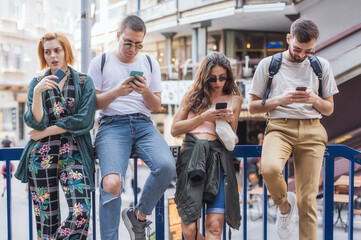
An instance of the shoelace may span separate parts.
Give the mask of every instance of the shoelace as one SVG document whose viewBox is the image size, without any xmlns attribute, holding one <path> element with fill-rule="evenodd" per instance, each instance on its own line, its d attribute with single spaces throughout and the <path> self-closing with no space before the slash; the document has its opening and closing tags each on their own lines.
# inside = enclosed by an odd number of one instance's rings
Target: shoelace
<svg viewBox="0 0 361 240">
<path fill-rule="evenodd" d="M 286 217 L 281 217 L 280 220 L 280 228 L 283 230 L 287 230 L 288 225 L 289 226 L 288 222 L 288 218 Z"/>
<path fill-rule="evenodd" d="M 147 230 L 147 236 L 149 239 L 151 227 L 150 226 L 151 222 L 148 222 L 150 223 L 146 226 Z"/>
<path fill-rule="evenodd" d="M 145 237 L 145 229 L 147 229 L 147 237 L 151 236 L 150 235 L 150 224 L 153 222 L 145 220 L 147 221 L 141 224 L 143 225 L 139 226 L 133 226 L 133 228 L 132 229 L 135 234 L 135 238 L 138 239 L 138 238 L 140 239 L 144 239 Z"/>
</svg>

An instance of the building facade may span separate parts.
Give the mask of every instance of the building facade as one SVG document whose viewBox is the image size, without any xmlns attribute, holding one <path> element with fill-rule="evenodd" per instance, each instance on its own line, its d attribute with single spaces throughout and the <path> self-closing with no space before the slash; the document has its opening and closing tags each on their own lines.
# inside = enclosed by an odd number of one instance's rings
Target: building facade
<svg viewBox="0 0 361 240">
<path fill-rule="evenodd" d="M 138 1 L 120 0 L 110 0 L 106 1 L 94 0 L 95 19 L 92 31 L 92 42 L 93 56 L 115 47 L 115 38 L 120 19 L 129 14 L 137 14 L 146 22 L 147 30 L 143 51 L 157 59 L 161 65 L 163 85 L 162 99 L 164 112 L 164 117 L 157 116 L 155 122 L 161 126 L 168 143 L 173 144 L 178 144 L 177 139 L 172 138 L 169 133 L 172 117 L 182 96 L 187 90 L 191 83 L 197 67 L 202 58 L 211 51 L 221 51 L 231 60 L 238 83 L 245 100 L 239 120 L 240 138 L 240 144 L 256 144 L 256 133 L 264 130 L 265 120 L 260 116 L 254 116 L 248 113 L 247 109 L 248 89 L 255 69 L 262 58 L 287 49 L 286 35 L 292 22 L 300 17 L 309 17 L 319 26 L 321 34 L 317 44 L 316 54 L 329 60 L 340 88 L 347 82 L 356 82 L 360 74 L 360 59 L 358 54 L 360 41 L 360 20 L 357 11 L 361 6 L 361 2 L 354 0 L 343 2 L 335 0 L 212 0 L 205 1 L 201 0 L 188 1 L 184 0 L 142 0 Z M 330 130 L 330 140 L 342 134 L 347 129 L 360 127 L 361 122 L 351 117 L 347 120 L 353 123 L 335 130 L 335 120 L 344 110 L 337 107 L 338 96 L 344 96 L 342 92 L 336 96 L 336 105 L 335 114 L 331 117 L 323 120 Z M 164 123 L 157 123 L 157 118 Z"/>
<path fill-rule="evenodd" d="M 26 107 L 26 98 L 28 86 L 33 77 L 41 74 L 40 67 L 37 55 L 37 45 L 40 38 L 44 33 L 51 31 L 59 31 L 65 33 L 74 46 L 74 31 L 80 23 L 80 1 L 64 0 L 65 1 L 47 0 L 0 0 L 0 10 L 1 14 L 0 21 L 0 122 L 0 139 L 7 135 L 15 142 L 15 146 L 22 146 L 28 138 L 26 135 L 26 127 L 23 121 L 23 117 Z"/>
<path fill-rule="evenodd" d="M 178 139 L 170 137 L 170 127 L 173 116 L 184 93 L 188 90 L 199 63 L 206 54 L 213 51 L 223 52 L 231 61 L 238 84 L 245 99 L 239 119 L 240 144 L 255 144 L 257 132 L 264 131 L 265 121 L 262 115 L 255 116 L 248 113 L 247 108 L 248 88 L 257 64 L 262 58 L 287 49 L 286 36 L 292 21 L 300 17 L 310 17 L 319 26 L 321 34 L 316 46 L 316 55 L 326 58 L 330 62 L 341 92 L 335 96 L 335 112 L 332 116 L 322 119 L 329 133 L 330 140 L 344 139 L 342 135 L 361 128 L 361 114 L 355 111 L 350 101 L 357 103 L 361 101 L 357 91 L 361 73 L 361 43 L 361 22 L 358 11 L 361 6 L 361 2 L 357 0 L 349 0 L 345 2 L 333 0 L 194 0 L 88 0 L 91 2 L 92 32 L 91 39 L 92 57 L 117 47 L 116 36 L 121 19 L 130 14 L 138 14 L 147 24 L 147 33 L 142 51 L 158 60 L 161 66 L 163 90 L 162 96 L 163 102 L 162 112 L 153 115 L 154 123 L 164 135 L 169 144 L 179 144 Z M 80 1 L 32 0 L 0 0 L 0 64 L 0 137 L 10 135 L 16 142 L 26 138 L 22 115 L 26 107 L 26 93 L 28 84 L 34 75 L 41 74 L 36 52 L 37 43 L 41 35 L 48 31 L 63 31 L 73 44 L 77 61 L 75 67 L 79 69 L 81 52 Z M 338 124 L 341 120 L 346 124 Z"/>
</svg>

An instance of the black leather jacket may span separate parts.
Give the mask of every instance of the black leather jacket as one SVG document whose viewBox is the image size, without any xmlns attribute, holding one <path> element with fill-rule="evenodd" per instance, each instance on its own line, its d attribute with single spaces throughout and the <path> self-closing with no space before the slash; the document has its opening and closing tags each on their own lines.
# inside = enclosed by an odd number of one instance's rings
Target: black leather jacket
<svg viewBox="0 0 361 240">
<path fill-rule="evenodd" d="M 176 188 L 175 201 L 177 205 L 178 213 L 186 225 L 195 222 L 201 216 L 202 202 L 212 203 L 218 194 L 220 177 L 220 166 L 222 165 L 224 172 L 225 206 L 226 213 L 225 216 L 227 224 L 234 229 L 239 229 L 241 219 L 238 189 L 232 155 L 221 143 L 218 139 L 213 141 L 199 139 L 194 135 L 188 133 L 185 138 L 179 155 L 177 161 L 176 167 L 178 179 Z M 209 154 L 209 159 L 207 159 Z"/>
</svg>

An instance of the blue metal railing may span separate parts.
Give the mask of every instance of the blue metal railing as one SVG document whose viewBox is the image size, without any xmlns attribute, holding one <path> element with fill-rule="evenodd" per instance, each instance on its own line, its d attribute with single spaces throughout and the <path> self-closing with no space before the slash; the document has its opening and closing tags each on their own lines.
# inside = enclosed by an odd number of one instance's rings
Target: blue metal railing
<svg viewBox="0 0 361 240">
<path fill-rule="evenodd" d="M 0 161 L 5 161 L 6 163 L 7 190 L 7 239 L 12 240 L 12 216 L 11 195 L 11 175 L 10 161 L 19 160 L 22 154 L 23 148 L 0 148 Z M 29 226 L 29 240 L 33 239 L 33 223 L 32 210 L 33 212 L 32 204 L 32 200 L 30 188 L 30 185 L 28 185 L 28 204 Z M 93 232 L 93 236 L 96 236 L 96 218 L 95 203 L 96 205 L 95 196 L 95 190 L 92 193 L 92 210 Z M 93 238 L 96 239 L 96 237 Z"/>
<path fill-rule="evenodd" d="M 353 212 L 354 208 L 353 204 L 354 198 L 354 163 L 361 165 L 361 153 L 351 148 L 344 145 L 327 145 L 325 152 L 324 160 L 323 187 L 323 200 L 324 198 L 323 207 L 323 240 L 333 240 L 333 233 L 334 185 L 334 161 L 336 157 L 342 157 L 350 161 L 349 174 L 349 192 L 348 217 L 349 221 L 348 228 L 348 240 L 353 240 Z M 247 171 L 247 158 L 252 157 L 260 157 L 262 148 L 261 146 L 237 146 L 233 152 L 234 157 L 244 157 L 243 168 L 243 224 L 243 239 L 247 239 Z M 263 239 L 267 240 L 267 189 L 263 185 Z M 287 183 L 288 173 L 288 164 L 285 164 L 284 175 Z"/>
<path fill-rule="evenodd" d="M 7 192 L 6 196 L 7 208 L 7 223 L 8 240 L 12 240 L 12 233 L 11 229 L 12 229 L 11 211 L 12 207 L 11 202 L 11 174 L 10 160 L 19 160 L 22 152 L 24 148 L 2 148 L 4 149 L 0 149 L 0 161 L 6 161 L 6 174 Z M 32 228 L 30 224 L 29 222 L 29 237 L 31 231 L 31 236 L 30 240 L 32 240 Z M 32 208 L 30 204 L 29 207 L 29 214 L 32 214 Z M 31 205 L 31 194 L 29 194 L 29 201 Z"/>
<path fill-rule="evenodd" d="M 324 201 L 323 206 L 325 210 L 323 213 L 323 238 L 324 240 L 328 239 L 333 240 L 333 211 L 328 211 L 329 209 L 333 209 L 334 203 L 333 193 L 334 191 L 334 161 L 335 157 L 342 157 L 350 161 L 349 176 L 349 215 L 348 236 L 348 240 L 353 240 L 353 212 L 354 208 L 353 204 L 354 194 L 354 163 L 361 165 L 361 153 L 353 149 L 343 145 L 328 145 L 325 152 L 324 173 L 324 184 L 323 188 L 324 192 Z"/>
<path fill-rule="evenodd" d="M 334 200 L 333 196 L 334 192 L 334 159 L 337 157 L 342 157 L 350 161 L 349 176 L 349 210 L 348 215 L 349 219 L 348 230 L 348 240 L 353 240 L 353 219 L 354 179 L 354 163 L 361 165 L 361 153 L 353 149 L 343 145 L 328 145 L 325 151 L 323 191 L 324 196 L 323 209 L 323 240 L 333 240 L 333 216 Z M 240 157 L 244 159 L 243 166 L 243 214 L 242 218 L 243 224 L 243 239 L 247 239 L 247 163 L 247 158 L 252 157 L 261 157 L 262 146 L 237 146 L 233 152 L 233 157 Z M 21 148 L 4 148 L 0 150 L 0 161 L 6 161 L 7 167 L 7 212 L 8 240 L 12 240 L 11 201 L 11 195 L 10 160 L 19 160 L 23 149 Z M 155 209 L 156 223 L 156 240 L 164 240 L 165 236 L 164 198 L 163 196 L 157 204 Z M 263 239 L 267 240 L 267 190 L 265 186 L 263 188 L 263 213 Z M 96 239 L 95 192 L 92 192 L 92 205 L 93 235 L 93 239 Z M 32 240 L 32 205 L 31 194 L 29 190 L 29 239 Z M 137 190 L 137 159 L 134 157 L 134 186 Z M 179 146 L 171 146 L 171 151 L 175 157 L 179 150 Z M 137 204 L 137 191 L 135 191 L 134 204 Z M 288 173 L 288 165 L 286 163 L 284 173 Z M 224 230 L 223 239 L 227 238 Z M 284 174 L 287 183 L 288 175 Z"/>
</svg>

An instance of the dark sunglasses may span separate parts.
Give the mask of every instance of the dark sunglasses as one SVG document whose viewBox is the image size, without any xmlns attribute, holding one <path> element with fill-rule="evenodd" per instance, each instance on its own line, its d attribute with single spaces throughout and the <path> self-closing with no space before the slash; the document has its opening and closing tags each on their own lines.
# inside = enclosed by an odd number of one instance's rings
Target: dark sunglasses
<svg viewBox="0 0 361 240">
<path fill-rule="evenodd" d="M 211 77 L 206 81 L 210 82 L 214 82 L 213 83 L 217 81 L 218 80 L 221 82 L 226 81 L 228 78 L 229 77 L 221 76 L 219 78 L 215 77 Z"/>
<path fill-rule="evenodd" d="M 139 49 L 139 50 L 143 48 L 143 44 L 141 43 L 135 43 L 127 41 L 123 41 L 123 46 L 127 48 L 133 47 L 132 46 L 134 43 L 135 47 L 135 48 Z"/>
</svg>

